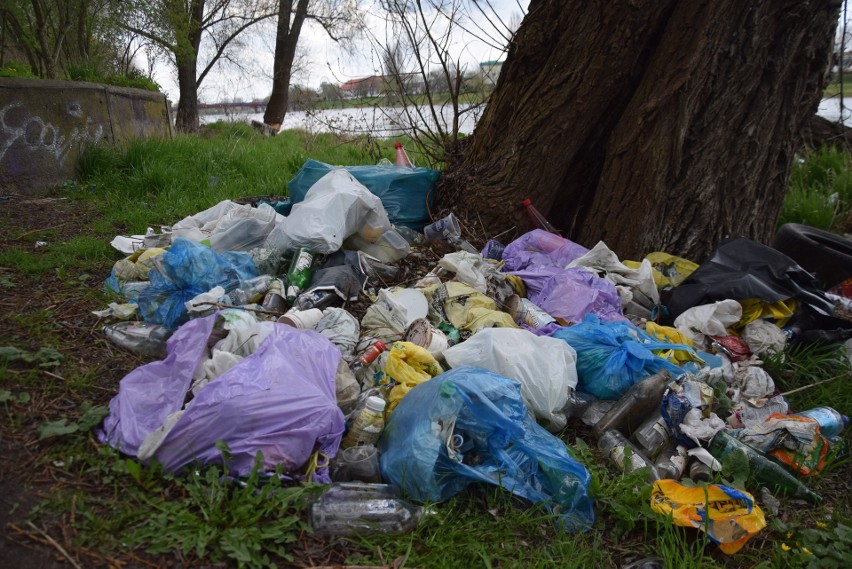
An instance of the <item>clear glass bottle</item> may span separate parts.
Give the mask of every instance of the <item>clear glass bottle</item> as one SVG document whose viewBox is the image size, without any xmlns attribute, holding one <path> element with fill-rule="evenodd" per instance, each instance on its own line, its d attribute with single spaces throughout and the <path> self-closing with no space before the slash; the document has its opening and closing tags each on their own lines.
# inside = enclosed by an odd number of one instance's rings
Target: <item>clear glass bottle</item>
<svg viewBox="0 0 852 569">
<path fill-rule="evenodd" d="M 672 439 L 672 434 L 661 414 L 662 413 L 658 410 L 647 418 L 633 433 L 632 438 L 643 452 L 652 459 L 656 458 Z"/>
<path fill-rule="evenodd" d="M 378 441 L 384 428 L 384 420 L 385 400 L 380 397 L 372 396 L 367 398 L 365 406 L 356 417 L 349 431 L 340 443 L 340 448 L 343 449 L 362 444 L 371 444 L 375 445 Z"/>
<path fill-rule="evenodd" d="M 646 419 L 655 409 L 659 408 L 662 396 L 671 379 L 668 371 L 663 370 L 632 385 L 594 427 L 592 435 L 599 438 L 604 431 L 617 430 L 628 435 Z"/>
<path fill-rule="evenodd" d="M 389 534 L 404 533 L 414 529 L 424 514 L 423 508 L 402 499 L 389 485 L 357 482 L 333 483 L 329 488 L 312 506 L 310 512 L 310 523 L 316 535 L 323 537 L 374 534 Z"/>
<path fill-rule="evenodd" d="M 616 430 L 608 430 L 602 434 L 598 441 L 598 448 L 605 453 L 607 457 L 623 471 L 628 472 L 632 472 L 641 468 L 646 467 L 650 467 L 649 480 L 659 480 L 660 476 L 654 464 L 632 443 L 621 433 Z M 627 459 L 628 448 L 630 456 L 629 463 Z"/>
<path fill-rule="evenodd" d="M 121 347 L 138 354 L 159 357 L 166 357 L 166 341 L 172 332 L 163 326 L 149 323 L 134 321 L 124 321 L 104 326 L 103 331 L 112 342 Z"/>
<path fill-rule="evenodd" d="M 719 431 L 710 442 L 707 449 L 715 458 L 721 461 L 727 456 L 735 452 L 742 452 L 747 458 L 749 465 L 748 483 L 756 487 L 765 486 L 772 492 L 786 495 L 786 496 L 805 500 L 811 503 L 818 503 L 822 501 L 821 497 L 812 491 L 783 467 L 772 461 L 761 452 L 734 437 L 725 431 Z"/>
<path fill-rule="evenodd" d="M 667 446 L 660 454 L 654 465 L 661 479 L 665 479 L 680 480 L 686 470 L 687 465 L 689 458 L 687 450 L 684 446 L 671 442 Z"/>
</svg>

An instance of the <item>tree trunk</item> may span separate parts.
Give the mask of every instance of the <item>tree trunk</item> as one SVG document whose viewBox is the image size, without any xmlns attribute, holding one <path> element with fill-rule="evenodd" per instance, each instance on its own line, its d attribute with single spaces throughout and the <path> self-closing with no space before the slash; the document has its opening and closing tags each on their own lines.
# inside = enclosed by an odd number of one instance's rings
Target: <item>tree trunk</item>
<svg viewBox="0 0 852 569">
<path fill-rule="evenodd" d="M 189 59 L 178 59 L 177 64 L 179 96 L 175 120 L 175 127 L 177 131 L 187 133 L 197 131 L 199 126 L 198 107 L 198 93 L 196 85 L 197 65 L 197 59 L 191 58 Z"/>
<path fill-rule="evenodd" d="M 495 235 L 513 226 L 518 233 L 530 228 L 519 205 L 526 196 L 573 240 L 590 247 L 601 239 L 623 259 L 637 259 L 657 249 L 701 261 L 725 236 L 742 235 L 767 243 L 773 234 L 795 152 L 801 147 L 801 128 L 815 112 L 823 90 L 840 3 L 815 0 L 643 0 L 608 2 L 532 0 L 504 65 L 492 98 L 464 157 L 450 167 L 438 192 L 444 206 L 453 208 L 466 219 L 481 220 L 486 235 Z"/>
<path fill-rule="evenodd" d="M 186 31 L 186 36 L 178 39 L 178 48 L 175 52 L 175 56 L 178 76 L 179 98 L 175 121 L 175 126 L 178 132 L 195 132 L 199 128 L 198 107 L 198 91 L 197 62 L 201 39 L 205 0 L 192 0 L 189 9 L 190 24 Z"/>
<path fill-rule="evenodd" d="M 273 127 L 277 131 L 282 123 L 286 114 L 289 100 L 289 89 L 291 78 L 292 66 L 301 29 L 307 13 L 308 0 L 298 0 L 294 15 L 293 13 L 293 0 L 280 0 L 275 49 L 272 91 L 264 113 L 264 123 Z M 293 23 L 289 21 L 293 15 Z"/>
</svg>

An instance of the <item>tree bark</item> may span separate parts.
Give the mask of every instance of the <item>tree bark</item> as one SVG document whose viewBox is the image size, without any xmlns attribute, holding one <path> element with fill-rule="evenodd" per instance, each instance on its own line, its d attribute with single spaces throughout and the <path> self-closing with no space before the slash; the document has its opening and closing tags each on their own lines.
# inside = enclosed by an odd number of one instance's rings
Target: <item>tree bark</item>
<svg viewBox="0 0 852 569">
<path fill-rule="evenodd" d="M 190 23 L 184 38 L 179 38 L 178 47 L 175 51 L 175 57 L 178 76 L 179 98 L 175 120 L 175 126 L 178 132 L 194 132 L 199 128 L 198 105 L 198 87 L 197 64 L 202 32 L 202 23 L 205 5 L 205 0 L 192 0 L 189 13 Z"/>
<path fill-rule="evenodd" d="M 289 100 L 289 89 L 294 58 L 299 37 L 307 12 L 309 0 L 298 0 L 294 13 L 293 8 L 293 0 L 280 0 L 275 49 L 272 91 L 264 113 L 264 123 L 273 127 L 276 131 L 280 128 L 286 114 Z M 293 15 L 293 23 L 289 22 Z"/>
<path fill-rule="evenodd" d="M 527 197 L 573 240 L 590 247 L 601 239 L 623 259 L 636 259 L 658 249 L 700 261 L 726 236 L 742 235 L 768 243 L 781 206 L 792 161 L 801 144 L 801 128 L 815 112 L 823 90 L 840 3 L 815 0 L 643 0 L 603 2 L 533 0 L 511 48 L 485 114 L 474 131 L 470 147 L 460 162 L 451 165 L 438 192 L 444 206 L 453 208 L 466 219 L 481 220 L 486 235 L 495 235 L 513 226 L 518 233 L 529 229 L 519 203 Z"/>
</svg>

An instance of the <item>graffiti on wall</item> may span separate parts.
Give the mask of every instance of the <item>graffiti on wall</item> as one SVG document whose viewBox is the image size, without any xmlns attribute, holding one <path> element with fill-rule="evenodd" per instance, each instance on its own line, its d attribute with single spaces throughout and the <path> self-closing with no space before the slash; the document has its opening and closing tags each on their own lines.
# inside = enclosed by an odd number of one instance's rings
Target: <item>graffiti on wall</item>
<svg viewBox="0 0 852 569">
<path fill-rule="evenodd" d="M 65 103 L 65 111 L 72 121 L 80 123 L 63 131 L 61 127 L 46 121 L 37 115 L 30 113 L 22 101 L 12 101 L 0 109 L 0 161 L 2 161 L 11 148 L 16 146 L 30 153 L 44 153 L 54 158 L 59 166 L 63 166 L 70 151 L 80 146 L 101 141 L 105 135 L 103 125 L 94 123 L 91 118 L 85 115 L 80 104 L 76 102 Z"/>
</svg>

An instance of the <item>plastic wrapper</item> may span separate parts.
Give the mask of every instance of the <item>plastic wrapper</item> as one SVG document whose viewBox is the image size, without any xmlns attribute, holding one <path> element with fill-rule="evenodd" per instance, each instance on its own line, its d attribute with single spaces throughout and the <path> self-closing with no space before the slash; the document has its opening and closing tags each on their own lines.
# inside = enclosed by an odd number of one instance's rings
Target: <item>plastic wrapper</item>
<svg viewBox="0 0 852 569">
<path fill-rule="evenodd" d="M 518 329 L 493 328 L 480 331 L 465 342 L 452 347 L 444 352 L 444 358 L 451 367 L 479 366 L 520 382 L 522 395 L 537 418 L 545 422 L 552 433 L 566 425 L 566 419 L 560 410 L 566 405 L 568 393 L 577 386 L 576 351 L 563 341 L 544 336 L 537 336 L 527 331 Z"/>
<path fill-rule="evenodd" d="M 752 352 L 760 357 L 774 353 L 781 353 L 786 345 L 787 337 L 785 333 L 777 326 L 766 320 L 758 319 L 747 324 L 742 331 L 741 336 Z"/>
<path fill-rule="evenodd" d="M 520 383 L 480 368 L 460 367 L 449 371 L 414 388 L 399 405 L 387 422 L 380 444 L 380 464 L 383 479 L 400 488 L 415 500 L 441 502 L 461 492 L 471 483 L 482 482 L 500 486 L 520 497 L 559 512 L 560 525 L 568 529 L 587 529 L 594 522 L 593 501 L 589 495 L 590 475 L 583 465 L 571 457 L 565 444 L 538 425 L 529 415 L 522 397 Z"/>
<path fill-rule="evenodd" d="M 344 359 L 350 363 L 355 360 L 355 349 L 360 333 L 360 324 L 354 316 L 342 308 L 329 308 L 323 311 L 320 321 L 313 328 L 333 343 L 340 351 Z"/>
<path fill-rule="evenodd" d="M 660 408 L 662 416 L 678 443 L 688 448 L 699 446 L 697 442 L 681 430 L 681 425 L 691 411 L 697 410 L 702 417 L 710 417 L 710 408 L 714 400 L 713 389 L 708 384 L 695 380 L 690 374 L 682 374 L 666 390 L 662 398 Z M 689 422 L 695 425 L 698 421 L 692 420 Z"/>
<path fill-rule="evenodd" d="M 830 443 L 820 432 L 818 422 L 804 416 L 772 414 L 764 422 L 740 429 L 730 431 L 731 435 L 754 448 L 777 459 L 801 475 L 810 476 L 817 474 L 825 465 L 825 459 Z"/>
<path fill-rule="evenodd" d="M 146 437 L 165 423 L 170 414 L 181 413 L 154 455 L 167 472 L 176 472 L 196 461 L 203 463 L 221 463 L 224 457 L 215 444 L 220 440 L 228 445 L 230 457 L 226 465 L 232 475 L 248 476 L 258 451 L 263 453 L 262 469 L 271 471 L 281 464 L 286 473 L 300 473 L 316 450 L 329 457 L 335 456 L 344 429 L 343 416 L 335 401 L 335 374 L 341 354 L 330 342 L 314 331 L 294 329 L 284 325 L 272 324 L 273 330 L 257 350 L 203 388 L 185 405 L 194 371 L 207 356 L 207 344 L 218 315 L 190 321 L 175 332 L 167 343 L 168 355 L 165 359 L 138 367 L 121 380 L 118 393 L 109 404 L 110 412 L 98 434 L 100 440 L 134 457 Z M 329 482 L 327 467 L 316 471 L 314 481 Z"/>
<path fill-rule="evenodd" d="M 715 484 L 698 487 L 686 487 L 673 480 L 659 480 L 654 483 L 650 503 L 653 510 L 661 515 L 670 516 L 675 524 L 684 527 L 693 527 L 705 532 L 710 539 L 719 546 L 720 550 L 729 555 L 738 552 L 744 544 L 766 526 L 764 515 L 751 494 L 733 487 Z"/>
<path fill-rule="evenodd" d="M 187 319 L 188 315 L 185 303 L 217 286 L 223 286 L 227 289 L 236 286 L 240 280 L 246 280 L 257 276 L 254 264 L 247 253 L 233 252 L 218 254 L 209 247 L 187 239 L 177 238 L 167 253 L 155 257 L 155 267 L 149 274 L 150 286 L 141 292 L 138 298 L 139 312 L 145 321 L 162 325 L 168 328 L 174 328 Z"/>
<path fill-rule="evenodd" d="M 600 241 L 587 253 L 568 264 L 568 268 L 583 267 L 593 270 L 597 275 L 607 280 L 617 287 L 625 287 L 638 290 L 646 296 L 657 306 L 660 302 L 659 294 L 654 280 L 653 271 L 650 261 L 643 260 L 638 268 L 631 268 L 622 263 L 614 252 L 607 247 L 604 242 Z"/>
<path fill-rule="evenodd" d="M 293 250 L 304 247 L 315 253 L 326 254 L 337 252 L 346 238 L 357 233 L 366 240 L 373 242 L 392 226 L 380 199 L 372 194 L 344 169 L 333 169 L 310 188 L 303 201 L 296 202 L 289 216 L 278 223 L 269 235 L 264 246 L 279 251 Z"/>
<path fill-rule="evenodd" d="M 596 315 L 588 315 L 582 322 L 574 326 L 557 329 L 552 336 L 568 343 L 577 352 L 578 389 L 602 399 L 618 399 L 631 385 L 662 370 L 667 370 L 674 376 L 680 375 L 683 370 L 665 359 L 654 354 L 652 350 L 674 349 L 691 351 L 690 346 L 659 342 L 628 322 L 604 323 Z"/>
<path fill-rule="evenodd" d="M 364 185 L 370 192 L 380 198 L 391 222 L 396 225 L 401 225 L 419 231 L 430 221 L 430 212 L 434 206 L 435 192 L 434 186 L 440 176 L 440 172 L 422 167 L 368 166 L 347 166 L 340 168 L 350 173 L 359 183 Z M 309 158 L 288 185 L 289 194 L 294 204 L 302 202 L 313 185 L 336 167 Z"/>
</svg>

